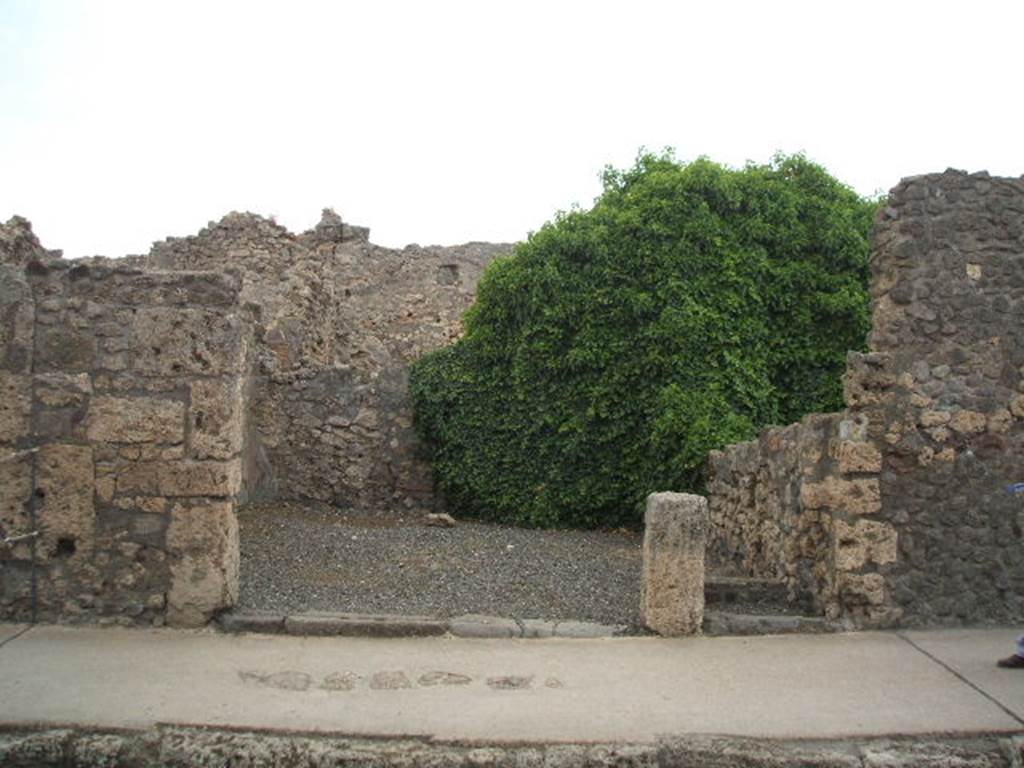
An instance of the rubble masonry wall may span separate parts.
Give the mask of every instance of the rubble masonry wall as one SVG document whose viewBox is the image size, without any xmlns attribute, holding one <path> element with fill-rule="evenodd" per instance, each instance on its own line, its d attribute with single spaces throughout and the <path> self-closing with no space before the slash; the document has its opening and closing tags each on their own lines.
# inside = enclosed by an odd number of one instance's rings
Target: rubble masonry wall
<svg viewBox="0 0 1024 768">
<path fill-rule="evenodd" d="M 1024 498 L 1007 490 L 1024 475 L 1024 181 L 951 171 L 905 180 L 893 190 L 876 223 L 871 265 L 873 325 L 866 354 L 850 354 L 845 381 L 845 412 L 809 418 L 794 426 L 768 429 L 756 440 L 711 455 L 709 489 L 715 556 L 749 574 L 787 579 L 793 593 L 808 593 L 824 614 L 863 626 L 946 624 L 986 621 L 1019 622 L 1024 616 Z"/>
</svg>

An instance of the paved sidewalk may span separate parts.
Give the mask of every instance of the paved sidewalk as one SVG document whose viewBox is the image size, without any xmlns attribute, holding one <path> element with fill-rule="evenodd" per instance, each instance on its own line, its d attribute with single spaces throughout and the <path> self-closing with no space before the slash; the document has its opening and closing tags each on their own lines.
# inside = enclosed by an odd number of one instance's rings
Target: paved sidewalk
<svg viewBox="0 0 1024 768">
<path fill-rule="evenodd" d="M 994 660 L 1013 651 L 1013 629 L 667 640 L 655 638 L 487 640 L 445 638 L 371 639 L 218 634 L 212 631 L 89 629 L 43 626 L 0 625 L 0 723 L 140 728 L 166 723 L 384 736 L 431 736 L 439 739 L 529 742 L 650 742 L 661 735 L 714 734 L 766 738 L 841 738 L 904 734 L 1024 732 L 1024 672 L 996 669 Z"/>
</svg>

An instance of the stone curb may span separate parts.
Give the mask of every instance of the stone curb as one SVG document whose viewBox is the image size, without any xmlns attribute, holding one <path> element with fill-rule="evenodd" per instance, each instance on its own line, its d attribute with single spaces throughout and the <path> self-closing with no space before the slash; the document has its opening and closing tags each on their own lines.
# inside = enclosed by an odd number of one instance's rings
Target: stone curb
<svg viewBox="0 0 1024 768">
<path fill-rule="evenodd" d="M 498 768 L 635 768 L 639 766 L 714 766 L 718 768 L 844 768 L 980 766 L 991 768 L 1016 768 L 1024 755 L 1024 738 L 1014 734 L 981 734 L 914 737 L 881 737 L 810 742 L 700 735 L 662 738 L 650 743 L 536 743 L 502 744 L 445 742 L 405 737 L 379 738 L 333 734 L 310 734 L 161 724 L 138 730 L 110 730 L 75 727 L 33 729 L 0 725 L 0 765 L 74 768 L 93 768 L 100 765 L 160 766 L 164 768 L 226 765 L 226 755 L 234 765 L 373 765 L 382 768 L 428 765 L 438 768 L 461 768 L 469 764 Z"/>
<path fill-rule="evenodd" d="M 722 611 L 704 611 L 703 633 L 708 636 L 784 634 L 816 634 L 840 632 L 850 630 L 847 626 L 821 618 L 795 615 L 763 615 L 730 613 Z"/>
<path fill-rule="evenodd" d="M 229 612 L 218 617 L 217 624 L 222 631 L 232 633 L 247 632 L 267 634 L 285 634 L 297 636 L 331 636 L 387 638 L 440 636 L 447 634 L 457 638 L 484 639 L 585 638 L 591 639 L 617 636 L 624 633 L 626 627 L 576 621 L 549 621 L 532 619 L 520 620 L 481 615 L 465 615 L 446 621 L 421 616 L 308 613 L 291 615 L 263 612 Z"/>
</svg>

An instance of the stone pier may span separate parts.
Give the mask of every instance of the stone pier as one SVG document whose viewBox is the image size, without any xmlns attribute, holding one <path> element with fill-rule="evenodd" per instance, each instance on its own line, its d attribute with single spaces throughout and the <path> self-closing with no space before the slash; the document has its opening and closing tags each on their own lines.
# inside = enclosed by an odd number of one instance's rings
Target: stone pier
<svg viewBox="0 0 1024 768">
<path fill-rule="evenodd" d="M 642 620 L 648 628 L 665 636 L 677 636 L 700 633 L 703 620 L 705 575 L 705 553 L 710 527 L 710 519 L 707 501 L 704 497 L 688 494 L 664 492 L 649 495 L 646 504 L 641 605 Z"/>
</svg>

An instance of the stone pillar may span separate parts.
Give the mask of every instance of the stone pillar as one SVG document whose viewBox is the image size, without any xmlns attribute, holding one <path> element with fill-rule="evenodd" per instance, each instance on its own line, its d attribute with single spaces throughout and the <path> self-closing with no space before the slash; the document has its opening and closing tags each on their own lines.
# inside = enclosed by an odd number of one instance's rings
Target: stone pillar
<svg viewBox="0 0 1024 768">
<path fill-rule="evenodd" d="M 703 620 L 705 573 L 705 553 L 710 527 L 710 519 L 707 500 L 699 495 L 664 492 L 649 495 L 646 503 L 641 602 L 641 616 L 646 627 L 664 636 L 677 636 L 700 633 Z"/>
</svg>

